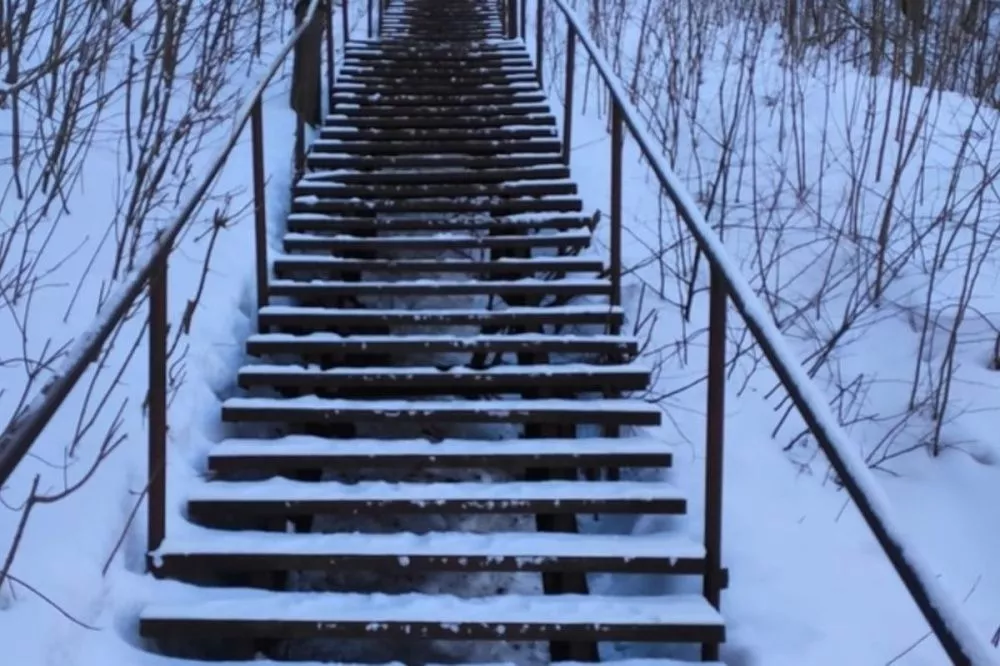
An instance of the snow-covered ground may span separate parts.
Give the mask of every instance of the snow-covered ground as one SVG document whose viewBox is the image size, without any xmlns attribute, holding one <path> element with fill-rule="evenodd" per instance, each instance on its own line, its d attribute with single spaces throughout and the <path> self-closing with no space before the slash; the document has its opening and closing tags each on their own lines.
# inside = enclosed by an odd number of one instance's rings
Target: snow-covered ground
<svg viewBox="0 0 1000 666">
<path fill-rule="evenodd" d="M 640 41 L 646 3 L 624 2 L 630 12 L 598 33 L 674 167 L 723 233 L 728 246 L 809 367 L 828 345 L 815 373 L 863 453 L 872 462 L 908 537 L 920 546 L 984 639 L 1000 627 L 999 454 L 992 436 L 1000 379 L 993 369 L 1000 318 L 996 292 L 1000 269 L 991 258 L 1000 195 L 994 190 L 996 113 L 956 94 L 913 91 L 906 114 L 899 111 L 901 93 L 889 82 L 831 62 L 784 68 L 778 35 L 737 17 L 678 21 L 722 3 L 664 3 Z M 733 314 L 729 350 L 736 355 L 727 397 L 724 558 L 732 579 L 723 601 L 731 632 L 723 657 L 730 665 L 939 665 L 948 663 L 890 566 L 794 415 L 788 418 L 775 379 Z M 173 586 L 143 576 L 144 511 L 126 528 L 145 484 L 143 392 L 145 367 L 141 312 L 124 331 L 89 402 L 91 410 L 138 338 L 137 351 L 98 420 L 71 456 L 66 447 L 87 399 L 88 376 L 0 496 L 0 556 L 9 552 L 35 474 L 46 493 L 66 488 L 88 471 L 122 399 L 129 397 L 118 433 L 127 437 L 83 488 L 61 502 L 35 505 L 0 596 L 0 639 L 8 663 L 76 665 L 123 663 L 165 666 L 174 662 L 136 649 L 135 609 Z M 8 187 L 0 214 L 0 250 L 14 236 L 38 279 L 32 308 L 4 291 L 5 278 L 25 263 L 0 256 L 0 423 L 16 408 L 29 366 L 18 360 L 58 348 L 91 321 L 103 283 L 111 277 L 116 242 L 101 240 L 136 176 L 125 169 L 124 116 L 138 117 L 122 92 L 104 108 L 83 173 L 66 190 L 68 214 L 49 214 L 30 238 L 8 231 L 22 205 Z M 706 301 L 702 266 L 687 321 L 681 317 L 695 253 L 632 144 L 625 145 L 625 255 L 627 300 L 652 360 L 661 364 L 656 390 L 671 424 L 655 434 L 677 443 L 676 466 L 668 475 L 694 499 L 688 530 L 697 535 L 702 494 Z M 218 399 L 230 392 L 244 337 L 253 329 L 252 220 L 249 209 L 249 142 L 242 142 L 215 190 L 234 195 L 228 210 L 238 212 L 217 239 L 190 333 L 180 337 L 170 424 L 170 502 L 176 510 L 186 478 L 200 469 L 205 448 L 218 432 Z M 573 171 L 590 209 L 608 210 L 609 146 L 598 83 L 578 48 Z M 277 225 L 287 206 L 292 131 L 285 84 L 278 82 L 265 103 L 269 217 Z M 171 265 L 171 321 L 176 322 L 199 287 L 211 229 L 211 207 L 174 253 Z M 234 99 L 247 92 L 287 28 L 288 12 L 275 11 L 261 57 L 234 62 L 229 83 Z M 562 103 L 561 23 L 553 15 L 545 73 L 556 110 Z M 218 119 L 203 143 L 190 151 L 193 179 L 229 127 Z M 0 170 L 8 181 L 12 110 L 0 107 Z M 881 302 L 874 304 L 879 230 L 890 210 Z M 122 37 L 111 72 L 123 77 L 129 40 L 143 53 L 142 24 Z M 184 185 L 177 175 L 150 219 L 167 220 Z M 663 582 L 608 577 L 598 587 L 622 592 Z M 667 53 L 688 53 L 684 66 L 670 66 Z M 652 532 L 657 521 L 644 518 L 631 529 Z M 18 329 L 27 326 L 27 350 Z"/>
</svg>

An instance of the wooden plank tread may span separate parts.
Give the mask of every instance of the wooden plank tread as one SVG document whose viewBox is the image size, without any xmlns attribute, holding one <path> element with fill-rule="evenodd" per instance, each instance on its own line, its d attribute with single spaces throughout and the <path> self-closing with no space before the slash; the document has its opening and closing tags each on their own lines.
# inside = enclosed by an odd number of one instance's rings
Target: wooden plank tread
<svg viewBox="0 0 1000 666">
<path fill-rule="evenodd" d="M 279 333 L 263 333 L 250 335 L 247 339 L 247 344 L 286 343 L 311 344 L 315 343 L 377 346 L 399 344 L 411 345 L 414 349 L 436 347 L 454 349 L 475 348 L 483 346 L 507 344 L 530 345 L 570 346 L 583 343 L 607 346 L 624 350 L 636 348 L 638 342 L 635 337 L 619 335 L 589 335 L 530 333 L 506 334 L 486 334 L 462 336 L 443 334 L 367 335 L 343 336 L 333 332 L 317 331 L 302 335 Z M 412 314 L 420 314 L 425 311 L 415 310 Z"/>
<path fill-rule="evenodd" d="M 360 532 L 315 534 L 208 530 L 189 526 L 184 531 L 192 532 L 191 536 L 169 537 L 153 555 L 154 561 L 172 557 L 213 556 L 222 557 L 229 555 L 269 557 L 390 557 L 396 559 L 440 558 L 459 559 L 466 558 L 522 560 L 519 567 L 530 571 L 533 560 L 586 559 L 641 559 L 649 561 L 678 560 L 698 561 L 704 559 L 705 551 L 703 545 L 679 533 L 660 533 L 629 536 L 617 535 L 528 532 L 493 533 L 449 532 L 373 534 Z"/>
<path fill-rule="evenodd" d="M 580 363 L 534 366 L 528 365 L 502 365 L 480 370 L 459 366 L 443 369 L 432 367 L 358 367 L 342 366 L 328 368 L 280 364 L 260 364 L 241 367 L 238 373 L 238 384 L 246 389 L 258 386 L 274 387 L 279 386 L 299 389 L 360 390 L 368 394 L 374 389 L 391 390 L 397 394 L 419 392 L 446 394 L 452 391 L 465 392 L 509 392 L 520 393 L 535 388 L 554 388 L 570 394 L 604 389 L 639 390 L 647 387 L 652 369 L 641 364 L 613 365 L 596 365 Z"/>
<path fill-rule="evenodd" d="M 610 289 L 610 281 L 602 279 L 566 278 L 550 280 L 530 278 L 506 281 L 447 280 L 375 281 L 357 282 L 314 279 L 307 282 L 275 279 L 270 282 L 271 291 L 277 294 L 284 291 L 295 292 L 304 292 L 310 289 L 355 295 L 370 294 L 442 293 L 457 294 L 513 292 L 518 293 L 549 293 L 554 294 L 569 290 L 579 293 L 603 293 Z"/>
<path fill-rule="evenodd" d="M 211 458 L 276 456 L 306 458 L 314 456 L 332 455 L 343 459 L 387 457 L 425 458 L 429 461 L 451 458 L 465 458 L 471 455 L 494 458 L 536 456 L 566 456 L 581 457 L 599 455 L 637 456 L 663 460 L 671 454 L 673 447 L 657 439 L 638 437 L 614 438 L 542 438 L 527 440 L 481 440 L 447 439 L 433 442 L 425 439 L 392 440 L 374 439 L 361 439 L 338 440 L 308 435 L 288 435 L 278 439 L 234 439 L 224 440 L 213 446 L 209 454 Z"/>
<path fill-rule="evenodd" d="M 261 308 L 258 314 L 260 326 L 294 326 L 318 328 L 346 325 L 468 326 L 507 325 L 518 323 L 524 325 L 589 324 L 605 325 L 612 324 L 620 325 L 624 320 L 624 310 L 619 307 L 574 305 L 550 307 L 521 307 L 498 310 L 486 310 L 479 308 L 430 309 L 420 310 L 398 309 L 327 308 L 318 307 L 273 305 Z"/>
<path fill-rule="evenodd" d="M 534 257 L 525 259 L 504 257 L 496 260 L 442 259 L 359 259 L 319 256 L 281 255 L 274 259 L 274 271 L 280 277 L 286 277 L 286 273 L 298 271 L 318 271 L 339 272 L 362 271 L 395 271 L 440 273 L 463 272 L 507 273 L 576 272 L 599 273 L 605 267 L 600 260 L 566 256 L 556 257 Z"/>
<path fill-rule="evenodd" d="M 454 231 L 501 231 L 523 233 L 544 229 L 563 231 L 589 228 L 593 221 L 591 217 L 579 215 L 553 215 L 519 214 L 481 219 L 475 216 L 464 216 L 455 220 L 446 216 L 428 215 L 414 216 L 382 215 L 375 217 L 352 217 L 336 214 L 309 212 L 291 212 L 287 218 L 288 230 L 307 228 L 314 231 L 325 230 L 347 233 L 359 231 L 435 231 L 439 232 Z"/>
<path fill-rule="evenodd" d="M 513 481 L 486 483 L 474 481 L 462 482 L 404 482 L 364 481 L 345 483 L 333 481 L 305 482 L 279 477 L 256 481 L 233 481 L 201 480 L 188 487 L 187 496 L 189 510 L 196 512 L 202 508 L 214 506 L 253 505 L 268 506 L 285 511 L 338 510 L 337 505 L 343 505 L 342 509 L 371 511 L 379 506 L 402 510 L 431 512 L 446 511 L 449 503 L 465 510 L 492 513 L 530 512 L 534 505 L 541 504 L 563 512 L 574 512 L 597 508 L 603 513 L 669 513 L 685 510 L 686 497 L 683 491 L 663 481 Z"/>
<path fill-rule="evenodd" d="M 184 603 L 148 605 L 139 612 L 140 633 L 147 637 L 195 630 L 200 625 L 217 636 L 319 637 L 401 635 L 431 639 L 475 639 L 532 640 L 578 636 L 599 635 L 602 640 L 674 641 L 722 640 L 724 633 L 723 617 L 702 597 L 694 595 L 638 596 L 618 597 L 598 595 L 533 596 L 509 594 L 500 596 L 465 598 L 450 595 L 414 593 L 391 595 L 379 593 L 289 592 L 280 593 L 245 589 L 208 590 Z"/>
<path fill-rule="evenodd" d="M 289 398 L 232 397 L 222 403 L 223 421 L 245 420 L 295 422 L 374 422 L 397 421 L 416 423 L 501 423 L 574 422 L 578 424 L 624 424 L 654 426 L 660 425 L 662 416 L 658 408 L 642 400 L 614 399 L 593 400 L 575 399 L 419 400 L 335 399 L 307 395 Z"/>
</svg>

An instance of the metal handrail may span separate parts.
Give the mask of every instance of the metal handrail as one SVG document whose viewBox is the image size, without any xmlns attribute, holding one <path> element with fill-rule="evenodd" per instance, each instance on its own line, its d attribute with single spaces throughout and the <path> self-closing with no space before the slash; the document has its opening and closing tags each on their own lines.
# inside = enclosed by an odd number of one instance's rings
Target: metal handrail
<svg viewBox="0 0 1000 666">
<path fill-rule="evenodd" d="M 708 476 L 717 483 L 716 497 L 706 497 L 706 515 L 716 510 L 720 515 L 705 518 L 718 524 L 706 526 L 706 531 L 721 531 L 722 388 L 724 384 L 725 304 L 730 298 L 856 506 L 950 659 L 955 665 L 984 666 L 999 663 L 950 595 L 944 590 L 911 541 L 900 532 L 889 501 L 833 413 L 827 400 L 807 373 L 767 311 L 692 198 L 639 123 L 639 115 L 602 52 L 566 0 L 550 0 L 567 21 L 567 82 L 571 84 L 576 39 L 580 42 L 609 91 L 612 101 L 612 166 L 621 159 L 621 123 L 628 127 L 634 140 L 710 264 L 711 278 L 709 348 L 710 364 L 709 375 L 708 459 Z M 518 7 L 508 0 L 508 36 L 524 35 L 526 0 Z M 541 74 L 544 37 L 542 21 L 545 0 L 536 0 L 536 66 Z M 706 568 L 719 567 L 719 552 L 709 555 Z M 566 90 L 567 102 L 566 117 L 571 119 L 572 85 Z M 564 143 L 569 153 L 571 124 L 564 123 Z M 717 605 L 718 585 L 705 585 L 717 599 L 709 599 Z M 716 571 L 706 571 L 706 577 L 718 576 Z M 622 224 L 612 214 L 612 226 Z M 719 534 L 713 548 L 718 551 Z M 620 182 L 617 195 L 620 210 Z M 621 233 L 612 229 L 612 238 Z"/>
<path fill-rule="evenodd" d="M 252 129 L 258 300 L 266 300 L 267 271 L 264 190 L 262 107 L 263 94 L 289 55 L 308 31 L 325 16 L 331 19 L 326 21 L 328 84 L 332 93 L 333 47 L 332 0 L 311 0 L 296 28 L 238 113 L 235 127 L 211 164 L 206 175 L 188 198 L 172 222 L 160 230 L 153 245 L 137 263 L 138 267 L 124 277 L 105 303 L 90 328 L 76 339 L 60 368 L 42 386 L 37 394 L 0 434 L 0 487 L 8 480 L 89 366 L 96 361 L 108 340 L 147 286 L 150 292 L 149 471 L 149 550 L 154 551 L 163 537 L 165 505 L 165 486 L 163 476 L 167 426 L 166 379 L 166 309 L 167 261 L 177 238 L 200 207 L 247 125 L 252 119 Z M 342 0 L 346 27 L 347 0 Z"/>
</svg>

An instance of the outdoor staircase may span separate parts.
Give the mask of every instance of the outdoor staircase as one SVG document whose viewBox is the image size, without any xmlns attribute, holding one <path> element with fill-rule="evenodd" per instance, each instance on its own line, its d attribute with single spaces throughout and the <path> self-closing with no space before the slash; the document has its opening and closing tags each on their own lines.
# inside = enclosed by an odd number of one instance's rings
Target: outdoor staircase
<svg viewBox="0 0 1000 666">
<path fill-rule="evenodd" d="M 701 595 L 615 596 L 589 595 L 587 573 L 701 574 L 705 548 L 681 534 L 608 535 L 578 533 L 578 514 L 684 514 L 685 494 L 663 481 L 619 480 L 618 468 L 668 467 L 672 449 L 660 440 L 627 432 L 662 421 L 658 406 L 621 395 L 648 388 L 651 369 L 637 361 L 638 340 L 620 332 L 624 320 L 602 261 L 585 255 L 597 218 L 584 213 L 545 94 L 522 41 L 507 41 L 495 0 L 411 0 L 393 3 L 384 14 L 381 41 L 350 41 L 327 116 L 294 191 L 282 254 L 274 258 L 271 303 L 259 311 L 259 332 L 247 340 L 247 353 L 258 361 L 239 370 L 238 383 L 247 394 L 224 401 L 222 420 L 252 433 L 280 423 L 274 437 L 241 437 L 220 442 L 210 453 L 206 478 L 185 499 L 190 524 L 168 525 L 167 540 L 154 558 L 158 575 L 203 584 L 196 602 L 148 606 L 140 612 L 141 635 L 163 640 L 233 637 L 272 641 L 323 638 L 549 641 L 552 661 L 597 659 L 597 642 L 628 641 L 717 644 L 725 640 L 722 617 Z M 544 593 L 470 597 L 401 590 L 292 591 L 288 572 L 317 571 L 339 574 L 354 572 L 539 572 Z M 534 531 L 481 532 L 388 530 L 316 532 L 319 517 L 390 519 L 461 514 L 532 515 Z M 216 581 L 246 573 L 238 588 Z"/>
</svg>

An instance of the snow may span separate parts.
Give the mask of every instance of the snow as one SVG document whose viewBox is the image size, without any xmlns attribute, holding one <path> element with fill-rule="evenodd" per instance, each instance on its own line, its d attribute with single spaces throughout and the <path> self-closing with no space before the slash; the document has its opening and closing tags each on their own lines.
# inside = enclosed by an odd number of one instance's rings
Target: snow
<svg viewBox="0 0 1000 666">
<path fill-rule="evenodd" d="M 697 625 L 716 626 L 722 623 L 719 615 L 702 597 L 694 595 L 674 595 L 667 597 L 621 597 L 567 595 L 551 596 L 530 596 L 508 595 L 470 599 L 440 595 L 409 594 L 293 593 L 274 594 L 266 591 L 233 589 L 219 590 L 198 588 L 190 603 L 148 606 L 141 611 L 141 619 L 184 620 L 204 619 L 238 621 L 289 620 L 321 624 L 368 622 L 471 625 L 476 624 L 512 624 L 525 629 L 537 624 L 617 626 Z"/>
</svg>

